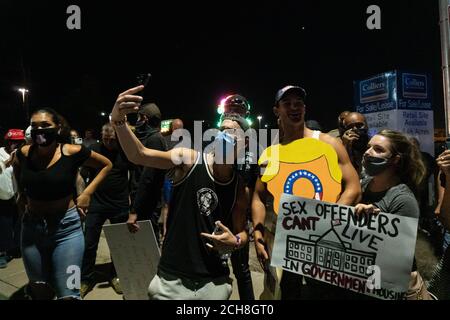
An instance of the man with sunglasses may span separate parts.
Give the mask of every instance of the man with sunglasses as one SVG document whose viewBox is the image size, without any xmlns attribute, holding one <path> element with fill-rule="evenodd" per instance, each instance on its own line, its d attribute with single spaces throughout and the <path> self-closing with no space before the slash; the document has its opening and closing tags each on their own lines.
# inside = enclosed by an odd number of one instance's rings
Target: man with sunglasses
<svg viewBox="0 0 450 320">
<path fill-rule="evenodd" d="M 344 145 L 347 151 L 353 166 L 360 176 L 362 167 L 361 164 L 364 153 L 367 149 L 367 145 L 369 140 L 368 129 L 366 118 L 361 113 L 355 112 L 351 112 L 343 119 L 344 132 L 341 138 Z"/>
</svg>

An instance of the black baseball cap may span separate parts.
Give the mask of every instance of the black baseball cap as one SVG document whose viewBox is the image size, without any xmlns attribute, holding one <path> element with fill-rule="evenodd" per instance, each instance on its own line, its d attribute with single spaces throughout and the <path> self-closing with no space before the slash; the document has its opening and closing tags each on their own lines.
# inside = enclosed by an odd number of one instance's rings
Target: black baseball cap
<svg viewBox="0 0 450 320">
<path fill-rule="evenodd" d="M 306 97 L 306 91 L 302 88 L 298 86 L 294 86 L 290 85 L 284 87 L 277 92 L 275 99 L 275 104 L 276 106 L 279 102 L 287 93 L 294 92 L 304 101 Z"/>
</svg>

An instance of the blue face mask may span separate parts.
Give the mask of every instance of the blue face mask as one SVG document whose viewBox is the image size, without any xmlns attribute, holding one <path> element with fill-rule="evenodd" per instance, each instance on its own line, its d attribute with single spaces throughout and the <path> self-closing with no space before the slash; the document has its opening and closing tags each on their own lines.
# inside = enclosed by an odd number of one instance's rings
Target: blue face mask
<svg viewBox="0 0 450 320">
<path fill-rule="evenodd" d="M 235 160 L 234 154 L 235 150 L 236 140 L 226 132 L 222 131 L 216 137 L 214 141 L 215 158 L 215 162 L 219 164 L 234 164 L 234 158 Z M 230 156 L 233 155 L 233 157 Z M 229 162 L 232 161 L 232 163 Z"/>
</svg>

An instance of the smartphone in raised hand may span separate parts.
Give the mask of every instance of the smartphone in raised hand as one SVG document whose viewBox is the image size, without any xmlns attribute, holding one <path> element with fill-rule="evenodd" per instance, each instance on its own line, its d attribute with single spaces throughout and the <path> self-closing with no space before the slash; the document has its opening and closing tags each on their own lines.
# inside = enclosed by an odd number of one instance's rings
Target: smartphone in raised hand
<svg viewBox="0 0 450 320">
<path fill-rule="evenodd" d="M 137 77 L 137 86 L 143 85 L 144 87 L 144 89 L 140 91 L 140 92 L 136 94 L 139 95 L 144 98 L 145 93 L 146 89 L 151 77 L 151 74 L 149 73 L 142 73 L 144 74 L 139 74 Z"/>
</svg>

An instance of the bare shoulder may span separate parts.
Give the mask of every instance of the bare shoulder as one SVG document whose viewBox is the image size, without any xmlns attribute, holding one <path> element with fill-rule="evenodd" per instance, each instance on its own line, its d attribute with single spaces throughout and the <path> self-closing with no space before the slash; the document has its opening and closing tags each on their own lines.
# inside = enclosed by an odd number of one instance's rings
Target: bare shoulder
<svg viewBox="0 0 450 320">
<path fill-rule="evenodd" d="M 16 151 L 19 152 L 26 157 L 28 157 L 28 155 L 31 145 L 27 145 L 23 146 L 19 149 Z"/>
<path fill-rule="evenodd" d="M 346 163 L 350 161 L 346 150 L 344 146 L 340 140 L 331 136 L 327 134 L 322 133 L 320 136 L 320 140 L 331 145 L 334 149 L 336 152 L 338 156 L 338 160 L 340 164 Z"/>
<path fill-rule="evenodd" d="M 180 147 L 181 148 L 176 148 L 172 149 L 171 153 L 172 159 L 175 159 L 181 162 L 176 165 L 183 164 L 187 165 L 190 167 L 197 161 L 199 156 L 200 156 L 198 152 L 192 149 Z"/>
<path fill-rule="evenodd" d="M 65 144 L 63 147 L 63 153 L 70 156 L 79 153 L 81 149 L 81 145 L 79 145 Z"/>
<path fill-rule="evenodd" d="M 343 147 L 342 142 L 336 138 L 330 135 L 325 133 L 321 133 L 319 137 L 320 140 L 331 145 L 336 149 Z"/>
</svg>

